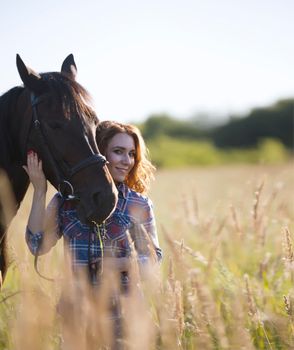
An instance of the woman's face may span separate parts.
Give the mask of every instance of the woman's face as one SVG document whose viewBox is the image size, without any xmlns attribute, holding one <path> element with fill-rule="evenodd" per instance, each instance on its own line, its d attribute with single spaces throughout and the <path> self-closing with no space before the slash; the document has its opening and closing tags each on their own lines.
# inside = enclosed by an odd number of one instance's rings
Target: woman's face
<svg viewBox="0 0 294 350">
<path fill-rule="evenodd" d="M 123 182 L 132 169 L 135 163 L 135 158 L 136 152 L 134 139 L 126 133 L 119 133 L 111 138 L 106 148 L 105 155 L 109 164 L 107 165 L 110 172 L 115 182 Z"/>
</svg>

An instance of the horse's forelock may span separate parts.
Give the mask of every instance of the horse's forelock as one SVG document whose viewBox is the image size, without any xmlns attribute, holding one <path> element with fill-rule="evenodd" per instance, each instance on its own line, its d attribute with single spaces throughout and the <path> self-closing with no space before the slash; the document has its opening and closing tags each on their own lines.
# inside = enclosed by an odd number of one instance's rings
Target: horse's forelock
<svg viewBox="0 0 294 350">
<path fill-rule="evenodd" d="M 62 103 L 64 112 L 66 117 L 70 118 L 71 114 L 79 115 L 81 117 L 86 117 L 90 119 L 96 118 L 94 111 L 91 105 L 92 104 L 92 100 L 90 95 L 86 89 L 78 83 L 67 76 L 61 73 L 57 72 L 53 72 L 49 73 L 42 73 L 41 75 L 42 79 L 46 82 L 49 92 Z"/>
</svg>

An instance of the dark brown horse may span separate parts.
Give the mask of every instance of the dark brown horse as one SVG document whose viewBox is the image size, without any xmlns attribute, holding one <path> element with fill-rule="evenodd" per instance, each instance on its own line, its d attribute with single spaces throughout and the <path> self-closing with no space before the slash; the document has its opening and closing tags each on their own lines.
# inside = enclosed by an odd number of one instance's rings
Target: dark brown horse
<svg viewBox="0 0 294 350">
<path fill-rule="evenodd" d="M 116 205 L 117 193 L 114 184 L 105 164 L 106 160 L 99 152 L 95 139 L 95 131 L 98 123 L 98 119 L 89 104 L 89 96 L 85 89 L 75 81 L 76 71 L 77 71 L 73 55 L 69 55 L 62 64 L 61 73 L 57 72 L 37 74 L 25 65 L 17 54 L 17 69 L 25 86 L 13 88 L 0 97 L 0 168 L 4 170 L 9 180 L 16 203 L 15 214 L 29 186 L 29 178 L 21 166 L 26 163 L 27 152 L 31 149 L 37 152 L 43 163 L 43 167 L 46 177 L 54 187 L 68 196 L 76 198 L 79 218 L 84 222 L 102 222 L 110 215 Z M 0 269 L 3 281 L 7 270 L 7 262 L 5 250 L 6 233 L 10 219 L 5 219 L 5 202 L 1 201 L 0 206 Z"/>
</svg>

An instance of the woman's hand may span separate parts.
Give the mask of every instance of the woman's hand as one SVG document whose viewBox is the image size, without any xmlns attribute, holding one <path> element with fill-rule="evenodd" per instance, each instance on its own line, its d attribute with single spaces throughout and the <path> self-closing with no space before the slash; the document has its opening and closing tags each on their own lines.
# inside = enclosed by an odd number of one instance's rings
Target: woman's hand
<svg viewBox="0 0 294 350">
<path fill-rule="evenodd" d="M 43 161 L 39 160 L 38 156 L 35 152 L 31 151 L 30 150 L 27 154 L 27 166 L 23 166 L 24 169 L 27 173 L 33 186 L 35 191 L 41 193 L 46 193 L 47 189 L 47 182 L 44 173 L 42 169 L 42 162 Z"/>
</svg>

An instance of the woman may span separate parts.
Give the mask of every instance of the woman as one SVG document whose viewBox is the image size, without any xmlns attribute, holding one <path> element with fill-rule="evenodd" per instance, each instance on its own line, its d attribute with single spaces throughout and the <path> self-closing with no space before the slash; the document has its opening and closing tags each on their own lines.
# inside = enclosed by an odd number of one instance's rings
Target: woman
<svg viewBox="0 0 294 350">
<path fill-rule="evenodd" d="M 144 265 L 155 257 L 161 261 L 162 254 L 158 241 L 151 200 L 145 196 L 155 169 L 147 158 L 147 152 L 144 141 L 138 129 L 131 125 L 108 121 L 100 122 L 97 132 L 97 143 L 100 151 L 106 158 L 108 162 L 107 166 L 116 184 L 118 191 L 118 202 L 115 210 L 102 226 L 93 224 L 85 225 L 79 221 L 75 208 L 75 200 L 64 200 L 58 192 L 45 209 L 45 202 L 47 189 L 41 161 L 35 153 L 29 151 L 27 159 L 27 164 L 24 168 L 29 176 L 34 188 L 33 200 L 26 231 L 26 241 L 31 252 L 35 255 L 43 254 L 49 251 L 57 242 L 63 236 L 65 245 L 70 254 L 72 270 L 75 276 L 81 271 L 87 271 L 91 285 L 98 285 L 104 262 L 120 272 L 122 290 L 127 291 L 129 283 L 129 277 L 130 257 L 134 255 L 132 251 L 134 245 L 139 266 Z"/>
<path fill-rule="evenodd" d="M 93 274 L 93 269 L 98 268 L 95 264 L 102 256 L 116 259 L 117 267 L 123 271 L 128 263 L 126 258 L 130 257 L 131 249 L 127 232 L 129 232 L 138 254 L 138 262 L 143 263 L 150 259 L 150 241 L 153 246 L 159 261 L 161 257 L 161 249 L 159 248 L 154 216 L 151 201 L 145 196 L 155 168 L 146 157 L 147 152 L 144 141 L 138 129 L 131 125 L 108 121 L 100 122 L 97 132 L 97 142 L 101 153 L 105 155 L 108 162 L 107 166 L 117 186 L 119 197 L 115 211 L 106 221 L 102 229 L 104 237 L 97 237 L 96 233 L 88 235 L 97 228 L 93 225 L 85 225 L 78 220 L 75 208 L 75 200 L 63 200 L 58 192 L 45 210 L 45 202 L 47 189 L 45 176 L 42 170 L 42 162 L 34 152 L 28 152 L 27 166 L 24 166 L 34 187 L 33 201 L 27 227 L 26 238 L 29 248 L 33 254 L 45 254 L 63 236 L 71 254 L 73 270 L 79 266 L 89 266 L 92 284 L 97 282 L 97 276 Z M 103 238 L 103 250 L 99 238 Z M 88 253 L 88 245 L 91 244 L 90 255 Z"/>
</svg>

